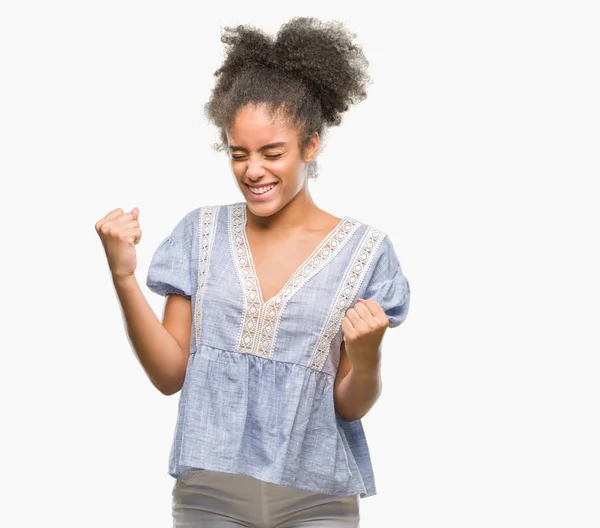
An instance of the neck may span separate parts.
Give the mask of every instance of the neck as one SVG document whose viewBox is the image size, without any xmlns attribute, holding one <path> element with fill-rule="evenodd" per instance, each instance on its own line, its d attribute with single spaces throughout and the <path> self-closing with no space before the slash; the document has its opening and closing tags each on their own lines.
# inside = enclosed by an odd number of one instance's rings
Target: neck
<svg viewBox="0 0 600 528">
<path fill-rule="evenodd" d="M 317 207 L 312 198 L 308 189 L 308 185 L 306 183 L 299 193 L 287 204 L 280 210 L 273 214 L 268 216 L 259 216 L 254 214 L 247 208 L 247 217 L 248 223 L 251 227 L 261 231 L 268 230 L 287 231 L 292 230 L 306 226 L 321 210 Z"/>
</svg>

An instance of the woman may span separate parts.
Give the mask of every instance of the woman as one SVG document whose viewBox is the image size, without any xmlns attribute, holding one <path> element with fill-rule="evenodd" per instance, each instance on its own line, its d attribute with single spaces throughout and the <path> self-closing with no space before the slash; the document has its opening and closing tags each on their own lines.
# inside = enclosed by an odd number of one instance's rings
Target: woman
<svg viewBox="0 0 600 528">
<path fill-rule="evenodd" d="M 167 297 L 162 325 L 146 301 L 135 278 L 135 246 L 141 238 L 137 208 L 128 214 L 116 208 L 95 226 L 102 239 L 134 349 L 154 385 L 166 395 L 181 391 L 177 422 L 168 471 L 176 480 L 173 490 L 174 526 L 351 527 L 359 526 L 359 500 L 377 493 L 368 448 L 360 420 L 379 398 L 381 341 L 387 328 L 398 326 L 408 314 L 410 291 L 391 242 L 384 232 L 350 217 L 339 218 L 319 208 L 311 198 L 307 180 L 316 175 L 316 157 L 326 127 L 338 125 L 350 105 L 365 98 L 368 79 L 365 56 L 340 23 L 323 23 L 311 18 L 296 18 L 282 26 L 274 39 L 248 25 L 226 29 L 222 39 L 229 48 L 205 113 L 221 132 L 220 148 L 228 152 L 236 181 L 245 201 L 221 206 L 203 205 L 186 214 L 153 254 L 146 283 L 150 290 Z"/>
</svg>

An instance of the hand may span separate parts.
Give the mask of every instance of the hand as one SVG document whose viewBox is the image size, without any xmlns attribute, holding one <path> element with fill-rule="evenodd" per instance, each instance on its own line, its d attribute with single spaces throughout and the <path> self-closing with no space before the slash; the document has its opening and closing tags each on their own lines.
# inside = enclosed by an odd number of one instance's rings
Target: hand
<svg viewBox="0 0 600 528">
<path fill-rule="evenodd" d="M 124 278 L 134 274 L 137 264 L 135 245 L 141 240 L 142 233 L 138 223 L 139 211 L 136 207 L 129 213 L 125 213 L 122 209 L 118 208 L 109 213 L 95 224 L 95 228 L 102 242 L 107 258 L 110 270 L 115 280 Z"/>
<path fill-rule="evenodd" d="M 359 298 L 357 303 L 346 312 L 346 316 L 342 320 L 342 328 L 344 335 L 345 349 L 353 368 L 364 369 L 376 368 L 380 358 L 380 346 L 385 332 L 389 324 L 388 318 L 380 304 L 373 299 L 364 300 Z"/>
</svg>

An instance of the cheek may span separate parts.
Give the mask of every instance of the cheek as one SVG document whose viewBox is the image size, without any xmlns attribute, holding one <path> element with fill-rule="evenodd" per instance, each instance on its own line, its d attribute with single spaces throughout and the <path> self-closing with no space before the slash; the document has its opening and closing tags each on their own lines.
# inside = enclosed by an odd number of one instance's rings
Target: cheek
<svg viewBox="0 0 600 528">
<path fill-rule="evenodd" d="M 233 162 L 231 165 L 232 171 L 236 179 L 240 179 L 243 177 L 245 170 L 242 164 Z"/>
<path fill-rule="evenodd" d="M 277 160 L 271 163 L 269 167 L 270 172 L 278 176 L 282 179 L 292 180 L 300 177 L 300 164 L 294 159 L 286 159 L 284 160 Z"/>
</svg>

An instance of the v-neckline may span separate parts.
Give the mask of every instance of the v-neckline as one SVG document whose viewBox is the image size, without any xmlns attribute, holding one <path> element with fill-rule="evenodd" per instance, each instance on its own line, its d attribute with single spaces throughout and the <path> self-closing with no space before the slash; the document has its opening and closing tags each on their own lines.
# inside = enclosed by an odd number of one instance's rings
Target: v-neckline
<svg viewBox="0 0 600 528">
<path fill-rule="evenodd" d="M 245 204 L 242 209 L 241 235 L 246 246 L 247 250 L 247 256 L 250 268 L 250 272 L 256 285 L 258 299 L 258 304 L 262 307 L 267 306 L 277 299 L 281 298 L 282 295 L 298 277 L 303 275 L 303 271 L 315 257 L 338 233 L 349 219 L 347 216 L 343 216 L 333 229 L 328 233 L 301 264 L 296 268 L 283 286 L 271 297 L 265 301 L 263 295 L 262 290 L 256 269 L 254 259 L 247 234 L 246 230 L 247 224 L 247 210 Z"/>
</svg>

